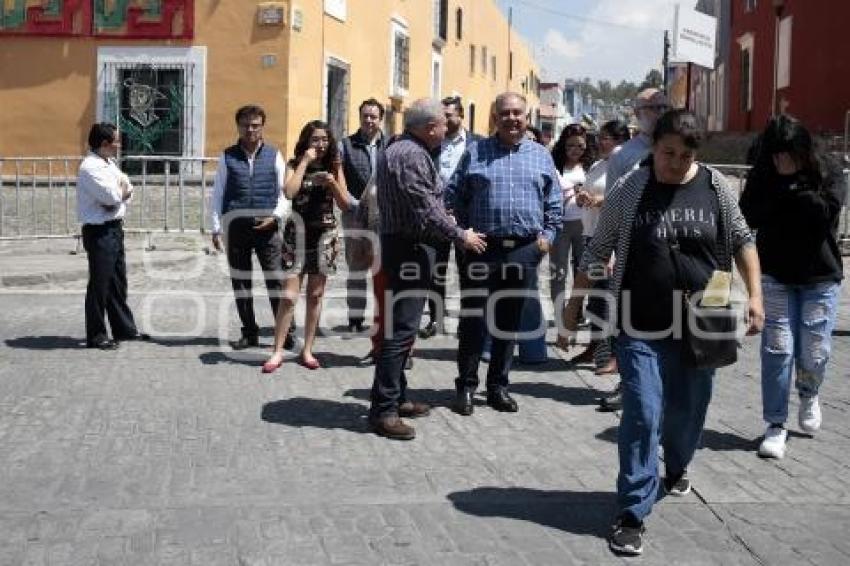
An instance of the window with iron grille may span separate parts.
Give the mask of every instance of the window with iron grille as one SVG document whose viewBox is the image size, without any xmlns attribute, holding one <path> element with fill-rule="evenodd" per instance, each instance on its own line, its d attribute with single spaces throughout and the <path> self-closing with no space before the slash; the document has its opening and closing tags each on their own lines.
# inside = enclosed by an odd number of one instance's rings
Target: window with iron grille
<svg viewBox="0 0 850 566">
<path fill-rule="evenodd" d="M 409 84 L 409 39 L 408 35 L 399 29 L 396 29 L 394 33 L 394 56 L 393 93 L 401 93 L 407 91 Z"/>
<path fill-rule="evenodd" d="M 121 137 L 123 155 L 146 155 L 183 156 L 193 154 L 190 118 L 192 94 L 193 64 L 143 64 L 107 63 L 104 70 L 106 78 L 105 119 L 117 123 Z M 155 169 L 164 169 L 162 162 L 151 162 L 149 172 L 156 173 Z M 131 169 L 141 164 L 137 161 L 125 164 Z"/>
<path fill-rule="evenodd" d="M 470 45 L 470 74 L 473 74 L 475 72 L 476 60 L 476 49 L 475 45 Z"/>
<path fill-rule="evenodd" d="M 494 54 L 491 58 L 491 66 L 492 80 L 495 81 L 497 80 L 496 59 L 496 57 Z"/>
<path fill-rule="evenodd" d="M 461 42 L 463 35 L 463 10 L 459 6 L 456 10 L 456 40 Z"/>
<path fill-rule="evenodd" d="M 488 59 L 487 48 L 486 46 L 482 46 L 481 53 L 481 63 L 482 71 L 486 76 L 487 70 L 487 65 Z"/>
<path fill-rule="evenodd" d="M 752 98 L 751 93 L 751 54 L 749 49 L 742 49 L 741 54 L 740 97 L 740 109 L 744 112 L 751 110 L 752 105 L 751 102 Z"/>
<path fill-rule="evenodd" d="M 326 90 L 325 95 L 326 107 L 325 111 L 326 119 L 332 133 L 337 140 L 341 140 L 347 133 L 349 98 L 349 66 L 345 63 L 336 59 L 330 58 L 327 63 L 326 70 Z"/>
</svg>

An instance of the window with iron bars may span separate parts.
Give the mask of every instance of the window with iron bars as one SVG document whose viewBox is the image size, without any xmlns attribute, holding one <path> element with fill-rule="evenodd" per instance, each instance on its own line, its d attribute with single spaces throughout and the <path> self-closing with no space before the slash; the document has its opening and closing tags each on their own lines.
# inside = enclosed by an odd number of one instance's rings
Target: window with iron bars
<svg viewBox="0 0 850 566">
<path fill-rule="evenodd" d="M 122 145 L 122 155 L 145 155 L 182 156 L 193 154 L 190 118 L 192 114 L 193 64 L 136 64 L 110 63 L 105 65 L 106 89 L 104 119 L 118 124 Z M 141 162 L 131 160 L 123 165 L 130 175 L 141 169 Z M 164 161 L 148 163 L 148 173 L 160 173 L 164 171 Z M 172 173 L 178 166 L 177 162 L 171 162 Z"/>
</svg>

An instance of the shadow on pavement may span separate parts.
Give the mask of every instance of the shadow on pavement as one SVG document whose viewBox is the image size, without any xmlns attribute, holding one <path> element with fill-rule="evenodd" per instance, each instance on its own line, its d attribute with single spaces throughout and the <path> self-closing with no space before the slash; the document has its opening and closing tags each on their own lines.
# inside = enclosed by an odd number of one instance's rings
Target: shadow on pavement
<svg viewBox="0 0 850 566">
<path fill-rule="evenodd" d="M 409 386 L 407 395 L 410 401 L 424 402 L 434 407 L 447 407 L 451 405 L 455 397 L 455 389 L 422 389 Z M 343 393 L 343 397 L 350 397 L 365 401 L 370 401 L 371 389 L 349 389 Z M 475 399 L 477 405 L 479 399 Z"/>
<path fill-rule="evenodd" d="M 315 357 L 319 360 L 323 367 L 327 368 L 340 367 L 360 367 L 358 364 L 361 358 L 353 355 L 345 355 L 329 352 L 315 351 L 314 353 Z M 365 350 L 362 355 L 365 356 L 367 352 Z"/>
<path fill-rule="evenodd" d="M 248 357 L 240 353 L 238 358 L 235 354 L 230 354 L 220 351 L 204 352 L 198 357 L 203 365 L 215 365 L 225 363 L 239 365 L 255 366 L 259 370 L 267 357 L 264 353 Z"/>
<path fill-rule="evenodd" d="M 723 432 L 711 429 L 705 429 L 703 432 L 702 441 L 699 448 L 715 451 L 748 451 L 755 452 L 759 445 L 761 438 L 746 438 L 730 432 Z M 617 443 L 617 425 L 606 429 L 595 435 L 595 438 L 613 443 Z"/>
<path fill-rule="evenodd" d="M 547 398 L 555 401 L 567 403 L 573 405 L 585 406 L 598 404 L 598 398 L 604 393 L 583 387 L 571 387 L 561 386 L 543 382 L 536 383 L 522 382 L 511 384 L 509 389 L 511 393 L 538 398 Z"/>
<path fill-rule="evenodd" d="M 447 496 L 457 510 L 468 514 L 483 517 L 499 517 L 532 522 L 578 535 L 586 535 L 605 538 L 608 534 L 615 510 L 616 498 L 614 492 L 586 492 L 552 491 L 524 488 L 481 487 L 470 490 L 451 493 Z"/>
<path fill-rule="evenodd" d="M 81 349 L 86 348 L 85 339 L 66 336 L 24 336 L 5 340 L 5 344 L 11 348 L 38 350 Z"/>
<path fill-rule="evenodd" d="M 264 405 L 261 412 L 261 417 L 264 422 L 295 427 L 309 427 L 327 429 L 341 429 L 361 433 L 369 432 L 366 419 L 368 415 L 367 407 L 359 403 L 344 403 L 328 400 L 297 397 L 270 402 Z"/>
<path fill-rule="evenodd" d="M 151 343 L 167 347 L 200 346 L 222 346 L 227 343 L 218 338 L 214 337 L 192 336 L 194 337 L 174 337 L 170 338 L 153 336 Z"/>
</svg>

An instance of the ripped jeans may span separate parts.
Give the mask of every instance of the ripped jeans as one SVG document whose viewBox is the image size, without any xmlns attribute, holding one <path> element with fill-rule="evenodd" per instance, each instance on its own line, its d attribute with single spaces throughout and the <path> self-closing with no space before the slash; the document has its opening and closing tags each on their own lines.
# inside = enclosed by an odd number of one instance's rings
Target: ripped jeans
<svg viewBox="0 0 850 566">
<path fill-rule="evenodd" d="M 762 387 L 763 417 L 767 423 L 780 424 L 787 420 L 792 371 L 796 370 L 795 387 L 800 397 L 808 398 L 817 395 L 824 378 L 831 347 L 831 335 L 836 321 L 840 284 L 836 282 L 828 282 L 806 285 L 786 285 L 767 275 L 762 275 L 765 312 L 765 324 L 761 340 Z"/>
</svg>

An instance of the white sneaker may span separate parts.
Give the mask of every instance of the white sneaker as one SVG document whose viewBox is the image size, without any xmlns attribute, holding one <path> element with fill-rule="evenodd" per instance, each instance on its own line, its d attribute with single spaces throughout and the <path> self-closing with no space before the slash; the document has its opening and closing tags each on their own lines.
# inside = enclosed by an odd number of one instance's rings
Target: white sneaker
<svg viewBox="0 0 850 566">
<path fill-rule="evenodd" d="M 758 455 L 765 458 L 775 458 L 780 459 L 784 457 L 787 437 L 787 430 L 783 427 L 770 425 L 766 430 L 763 440 L 758 449 Z"/>
<path fill-rule="evenodd" d="M 822 419 L 822 415 L 818 397 L 817 395 L 809 398 L 804 397 L 800 397 L 799 412 L 798 416 L 800 428 L 807 433 L 813 433 L 821 428 Z"/>
</svg>

